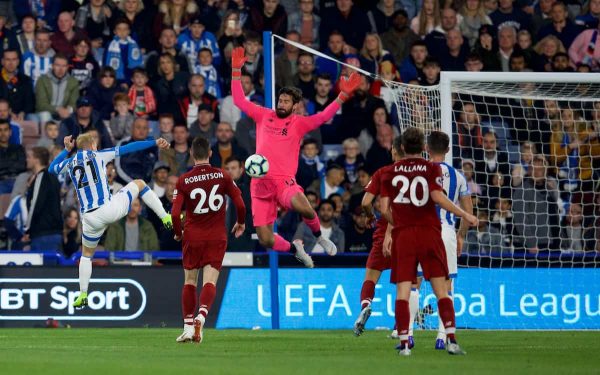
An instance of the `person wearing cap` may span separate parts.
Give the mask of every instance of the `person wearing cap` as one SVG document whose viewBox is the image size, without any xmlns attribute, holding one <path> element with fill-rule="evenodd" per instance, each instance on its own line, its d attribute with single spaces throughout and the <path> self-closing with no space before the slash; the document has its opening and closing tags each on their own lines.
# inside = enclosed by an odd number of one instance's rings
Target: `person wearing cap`
<svg viewBox="0 0 600 375">
<path fill-rule="evenodd" d="M 203 22 L 200 17 L 194 17 L 191 21 L 187 29 L 180 34 L 177 39 L 177 47 L 187 56 L 188 60 L 193 67 L 196 64 L 199 51 L 203 48 L 207 48 L 211 50 L 213 59 L 213 65 L 216 67 L 220 66 L 221 60 L 220 52 L 217 40 L 214 34 L 206 30 Z"/>
<path fill-rule="evenodd" d="M 79 97 L 79 82 L 68 73 L 68 59 L 63 54 L 56 54 L 53 61 L 51 69 L 47 74 L 41 76 L 38 80 L 35 86 L 36 112 L 39 119 L 39 123 L 44 123 L 50 120 L 51 118 L 63 120 L 70 116 L 76 106 L 76 102 Z"/>
<path fill-rule="evenodd" d="M 154 165 L 153 172 L 153 176 L 151 181 L 149 184 L 150 188 L 154 191 L 159 198 L 161 198 L 165 195 L 167 186 L 167 181 L 169 174 L 171 170 L 169 166 L 166 162 L 162 161 L 157 161 Z"/>
<path fill-rule="evenodd" d="M 345 228 L 345 244 L 347 252 L 359 252 L 368 253 L 372 246 L 374 228 L 370 228 L 367 224 L 367 216 L 360 205 L 358 205 L 352 210 L 352 223 L 349 228 Z"/>
<path fill-rule="evenodd" d="M 399 62 L 403 61 L 409 54 L 409 47 L 416 41 L 420 39 L 408 26 L 409 19 L 407 13 L 404 9 L 398 9 L 392 16 L 392 27 L 381 35 L 382 46 L 391 53 L 394 59 L 394 61 Z"/>
<path fill-rule="evenodd" d="M 56 139 L 56 145 L 62 144 L 64 137 L 71 135 L 75 139 L 81 134 L 85 133 L 93 129 L 98 132 L 100 145 L 102 149 L 112 147 L 113 145 L 110 135 L 103 122 L 97 112 L 93 111 L 92 102 L 86 97 L 81 97 L 77 99 L 76 106 L 76 110 L 67 118 L 62 121 L 60 125 L 59 135 Z"/>
<path fill-rule="evenodd" d="M 216 132 L 217 124 L 214 120 L 214 114 L 213 110 L 211 106 L 203 103 L 198 108 L 198 116 L 197 120 L 192 123 L 189 128 L 190 137 L 194 138 L 198 136 L 201 136 L 209 140 L 210 145 L 214 143 L 216 139 L 215 136 Z"/>
</svg>

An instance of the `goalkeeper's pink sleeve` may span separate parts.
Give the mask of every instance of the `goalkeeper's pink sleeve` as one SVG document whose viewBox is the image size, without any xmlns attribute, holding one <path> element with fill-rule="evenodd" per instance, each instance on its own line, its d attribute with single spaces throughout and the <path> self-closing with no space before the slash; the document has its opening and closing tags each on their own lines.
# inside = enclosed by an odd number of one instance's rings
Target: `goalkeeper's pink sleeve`
<svg viewBox="0 0 600 375">
<path fill-rule="evenodd" d="M 261 107 L 251 102 L 246 98 L 242 88 L 241 80 L 237 79 L 232 79 L 231 86 L 232 95 L 234 104 L 255 121 L 258 127 L 259 123 L 264 114 L 269 112 L 268 108 Z"/>
<path fill-rule="evenodd" d="M 317 128 L 326 122 L 333 118 L 340 108 L 338 101 L 339 100 L 335 100 L 331 103 L 321 112 L 311 116 L 304 117 L 304 121 L 302 123 L 302 129 L 304 134 L 309 132 Z"/>
</svg>

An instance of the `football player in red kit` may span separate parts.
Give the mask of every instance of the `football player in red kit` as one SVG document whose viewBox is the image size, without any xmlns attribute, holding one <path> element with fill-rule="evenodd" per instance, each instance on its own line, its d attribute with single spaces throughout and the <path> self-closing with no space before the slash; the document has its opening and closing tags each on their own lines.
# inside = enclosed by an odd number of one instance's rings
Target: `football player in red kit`
<svg viewBox="0 0 600 375">
<path fill-rule="evenodd" d="M 204 322 L 216 295 L 216 284 L 227 246 L 227 230 L 225 226 L 226 194 L 232 199 L 237 211 L 237 221 L 232 230 L 237 238 L 244 232 L 246 209 L 239 189 L 228 174 L 208 164 L 211 153 L 209 141 L 202 137 L 197 137 L 192 141 L 191 155 L 194 160 L 194 168 L 179 177 L 174 194 L 172 211 L 174 238 L 183 241 L 183 264 L 185 275 L 185 280 L 182 292 L 182 306 L 184 321 L 184 332 L 177 338 L 177 342 L 201 342 Z M 196 285 L 200 268 L 202 269 L 203 283 L 200 294 L 198 315 L 194 318 L 197 301 Z M 184 228 L 182 228 L 181 211 L 184 206 L 186 214 Z"/>
</svg>

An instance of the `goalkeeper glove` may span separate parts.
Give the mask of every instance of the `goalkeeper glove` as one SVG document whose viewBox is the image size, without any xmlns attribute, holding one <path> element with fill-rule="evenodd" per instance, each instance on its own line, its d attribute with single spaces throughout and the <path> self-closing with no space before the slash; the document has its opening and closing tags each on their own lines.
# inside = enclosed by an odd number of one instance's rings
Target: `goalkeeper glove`
<svg viewBox="0 0 600 375">
<path fill-rule="evenodd" d="M 361 78 L 360 73 L 354 72 L 348 77 L 341 77 L 340 80 L 340 86 L 339 84 L 340 90 L 339 99 L 343 102 L 345 102 L 359 86 L 361 82 Z"/>
<path fill-rule="evenodd" d="M 241 70 L 247 60 L 247 57 L 245 57 L 245 52 L 243 47 L 237 47 L 232 50 L 231 60 L 232 70 L 232 78 L 241 78 Z"/>
</svg>

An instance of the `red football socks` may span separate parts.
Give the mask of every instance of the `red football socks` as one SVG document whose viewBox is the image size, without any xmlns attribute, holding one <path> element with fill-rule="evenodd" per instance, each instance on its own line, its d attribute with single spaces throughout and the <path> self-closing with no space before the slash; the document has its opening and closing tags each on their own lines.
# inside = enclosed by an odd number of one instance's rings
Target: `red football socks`
<svg viewBox="0 0 600 375">
<path fill-rule="evenodd" d="M 206 283 L 202 288 L 200 295 L 200 301 L 199 314 L 206 317 L 214 301 L 216 294 L 216 288 L 214 284 L 210 283 Z"/>
<path fill-rule="evenodd" d="M 438 312 L 441 318 L 445 328 L 447 337 L 451 342 L 455 342 L 455 312 L 452 300 L 447 297 L 438 300 Z"/>
<path fill-rule="evenodd" d="M 395 314 L 396 324 L 399 336 L 402 344 L 407 344 L 408 342 L 409 325 L 410 317 L 409 302 L 406 300 L 396 300 L 395 305 Z"/>
<path fill-rule="evenodd" d="M 311 231 L 315 237 L 319 237 L 321 235 L 320 222 L 320 221 L 316 213 L 313 219 L 302 218 L 303 222 L 306 224 Z"/>
<path fill-rule="evenodd" d="M 371 302 L 374 296 L 375 290 L 375 284 L 373 281 L 369 280 L 365 280 L 363 283 L 360 296 L 361 306 L 362 309 L 371 304 Z"/>
<path fill-rule="evenodd" d="M 289 252 L 291 247 L 291 244 L 278 234 L 274 234 L 274 241 L 273 250 L 283 252 Z"/>
<path fill-rule="evenodd" d="M 182 296 L 181 298 L 184 323 L 189 325 L 193 324 L 194 312 L 196 308 L 197 301 L 196 286 L 189 284 L 184 284 L 182 291 Z"/>
</svg>

